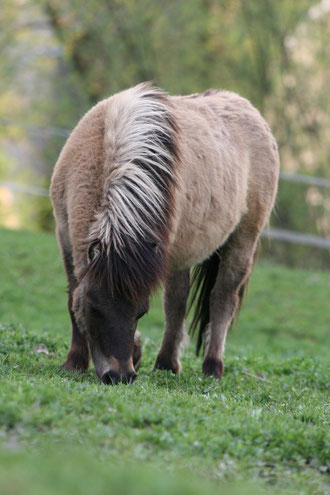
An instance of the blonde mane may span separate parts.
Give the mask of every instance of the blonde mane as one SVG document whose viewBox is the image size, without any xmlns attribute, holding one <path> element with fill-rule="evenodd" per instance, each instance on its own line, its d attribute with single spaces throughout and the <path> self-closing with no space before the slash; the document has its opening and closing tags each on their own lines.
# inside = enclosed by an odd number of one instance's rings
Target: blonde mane
<svg viewBox="0 0 330 495">
<path fill-rule="evenodd" d="M 151 235 L 153 237 L 155 233 L 154 228 L 155 218 L 162 226 L 167 222 L 166 213 L 168 209 L 166 190 L 167 183 L 174 181 L 174 165 L 176 158 L 175 147 L 173 141 L 175 131 L 173 118 L 170 114 L 166 94 L 148 84 L 141 84 L 116 95 L 110 99 L 105 118 L 105 133 L 104 140 L 105 156 L 105 180 L 102 204 L 90 231 L 90 240 L 98 239 L 108 253 L 111 246 L 123 257 L 127 239 L 137 242 L 141 236 Z"/>
<path fill-rule="evenodd" d="M 103 262 L 98 264 L 99 270 L 103 270 L 106 263 L 111 281 L 111 290 L 119 290 L 133 297 L 144 288 L 150 290 L 165 274 L 167 259 L 167 247 L 173 209 L 173 189 L 176 179 L 175 165 L 178 159 L 177 136 L 177 129 L 168 98 L 165 93 L 148 83 L 144 83 L 120 93 L 109 99 L 105 117 L 104 148 L 105 153 L 104 174 L 105 178 L 101 206 L 90 229 L 88 243 L 99 243 L 97 251 L 99 257 L 104 256 Z M 147 283 L 141 283 L 144 277 Z"/>
</svg>

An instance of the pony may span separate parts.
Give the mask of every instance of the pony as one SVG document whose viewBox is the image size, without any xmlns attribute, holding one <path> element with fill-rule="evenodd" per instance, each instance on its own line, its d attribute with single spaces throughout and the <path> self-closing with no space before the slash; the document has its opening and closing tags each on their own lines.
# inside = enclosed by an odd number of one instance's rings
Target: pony
<svg viewBox="0 0 330 495">
<path fill-rule="evenodd" d="M 165 329 L 162 344 L 155 363 L 155 369 L 181 372 L 180 353 L 184 337 L 189 291 L 195 311 L 192 322 L 192 333 L 198 332 L 197 354 L 203 346 L 204 354 L 202 372 L 219 380 L 224 372 L 223 356 L 227 332 L 241 303 L 253 267 L 261 232 L 268 220 L 275 201 L 279 172 L 279 158 L 277 145 L 266 122 L 249 101 L 232 92 L 221 90 L 208 90 L 203 93 L 184 96 L 171 96 L 149 83 L 142 83 L 112 96 L 96 104 L 80 121 L 69 137 L 61 152 L 53 173 L 50 190 L 56 224 L 57 236 L 68 280 L 68 307 L 72 323 L 72 338 L 67 358 L 62 367 L 67 370 L 86 370 L 92 356 L 97 376 L 105 384 L 134 382 L 141 359 L 141 343 L 137 326 L 138 320 L 149 310 L 150 296 L 162 281 L 164 285 Z"/>
</svg>

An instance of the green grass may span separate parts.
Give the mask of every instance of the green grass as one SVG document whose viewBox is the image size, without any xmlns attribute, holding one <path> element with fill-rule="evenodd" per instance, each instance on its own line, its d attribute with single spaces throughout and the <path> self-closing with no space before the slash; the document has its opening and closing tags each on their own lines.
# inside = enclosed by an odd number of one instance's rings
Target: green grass
<svg viewBox="0 0 330 495">
<path fill-rule="evenodd" d="M 330 324 L 329 299 L 329 274 L 287 269 L 262 262 L 256 267 L 238 323 L 228 336 L 225 360 L 226 371 L 220 383 L 201 375 L 201 358 L 195 358 L 192 344 L 182 358 L 183 373 L 177 377 L 165 372 L 151 372 L 162 335 L 163 318 L 159 296 L 155 297 L 149 314 L 141 320 L 140 326 L 145 344 L 143 360 L 138 379 L 132 386 L 105 387 L 97 381 L 93 369 L 84 375 L 66 373 L 57 369 L 65 357 L 70 338 L 69 320 L 66 307 L 65 278 L 55 238 L 49 235 L 1 230 L 0 334 L 0 492 L 5 494 L 102 493 L 162 494 L 166 492 L 200 494 L 211 490 L 217 493 L 233 493 L 232 483 L 244 484 L 235 493 L 246 493 L 245 481 L 253 484 L 250 493 L 255 493 L 255 486 L 266 489 L 267 493 L 325 494 L 329 468 L 329 428 L 327 404 L 329 398 L 328 339 Z M 35 346 L 41 343 L 47 346 L 49 355 L 34 352 Z"/>
</svg>

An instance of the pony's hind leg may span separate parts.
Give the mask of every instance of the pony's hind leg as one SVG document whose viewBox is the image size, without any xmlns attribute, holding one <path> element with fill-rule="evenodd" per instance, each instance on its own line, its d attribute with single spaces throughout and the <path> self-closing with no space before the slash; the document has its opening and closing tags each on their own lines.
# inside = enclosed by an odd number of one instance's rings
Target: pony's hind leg
<svg viewBox="0 0 330 495">
<path fill-rule="evenodd" d="M 210 322 L 206 330 L 203 369 L 204 374 L 220 379 L 224 370 L 223 360 L 223 356 L 227 332 L 235 316 L 236 311 L 242 300 L 244 293 L 244 289 L 247 283 L 252 269 L 260 234 L 259 231 L 247 231 L 239 228 L 230 237 L 226 244 L 221 250 L 221 258 L 220 265 L 216 280 L 210 296 Z"/>
<path fill-rule="evenodd" d="M 185 319 L 187 300 L 189 292 L 189 270 L 184 270 L 170 275 L 165 285 L 164 298 L 164 306 L 166 321 L 165 330 L 162 345 L 155 364 L 155 369 L 168 370 L 177 373 L 181 371 L 181 364 L 179 359 L 180 355 L 182 341 L 185 335 Z"/>
<path fill-rule="evenodd" d="M 58 236 L 61 247 L 63 260 L 67 276 L 68 284 L 68 308 L 72 324 L 72 335 L 71 342 L 66 361 L 61 366 L 62 369 L 70 370 L 85 371 L 88 369 L 90 356 L 89 349 L 86 337 L 80 330 L 77 324 L 72 307 L 72 298 L 73 292 L 76 286 L 76 280 L 74 275 L 71 249 L 67 247 L 65 242 Z"/>
</svg>

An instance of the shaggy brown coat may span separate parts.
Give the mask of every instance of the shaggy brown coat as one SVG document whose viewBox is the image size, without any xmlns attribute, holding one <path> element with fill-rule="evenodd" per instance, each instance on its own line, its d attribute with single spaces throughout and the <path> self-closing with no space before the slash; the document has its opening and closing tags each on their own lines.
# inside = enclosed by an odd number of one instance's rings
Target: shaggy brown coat
<svg viewBox="0 0 330 495">
<path fill-rule="evenodd" d="M 166 107 L 172 120 L 171 127 L 172 182 L 164 181 L 170 191 L 166 201 L 166 263 L 165 298 L 166 327 L 163 344 L 156 362 L 156 368 L 180 371 L 179 350 L 184 333 L 184 320 L 189 289 L 189 269 L 199 263 L 204 269 L 199 283 L 204 292 L 199 299 L 199 322 L 204 319 L 200 334 L 206 333 L 203 372 L 219 378 L 223 371 L 222 356 L 227 332 L 251 271 L 260 233 L 267 222 L 275 200 L 279 171 L 279 157 L 276 143 L 267 124 L 258 111 L 245 99 L 231 92 L 210 90 L 202 94 L 170 97 L 160 92 L 157 97 Z M 97 223 L 104 208 L 105 194 L 104 185 L 112 171 L 120 166 L 114 152 L 109 158 L 109 135 L 115 134 L 116 114 L 123 120 L 130 115 L 136 94 L 151 91 L 150 85 L 141 85 L 101 101 L 83 117 L 65 144 L 55 168 L 51 185 L 51 195 L 57 227 L 57 234 L 69 280 L 69 308 L 73 323 L 73 335 L 71 347 L 65 367 L 86 369 L 89 357 L 89 346 L 83 335 L 83 324 L 77 300 L 81 297 L 80 286 L 92 259 L 88 255 Z"/>
</svg>

